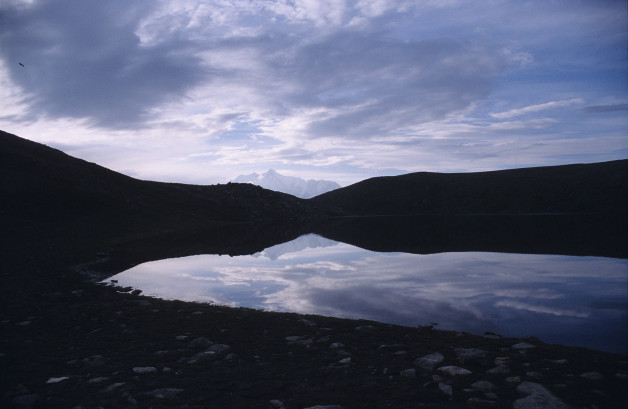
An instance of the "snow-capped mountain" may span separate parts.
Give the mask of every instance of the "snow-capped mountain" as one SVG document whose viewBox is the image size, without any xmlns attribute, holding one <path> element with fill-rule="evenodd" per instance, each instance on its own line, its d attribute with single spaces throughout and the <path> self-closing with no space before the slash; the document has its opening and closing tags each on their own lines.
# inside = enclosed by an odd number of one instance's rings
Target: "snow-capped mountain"
<svg viewBox="0 0 628 409">
<path fill-rule="evenodd" d="M 272 169 L 262 174 L 253 173 L 246 175 L 240 175 L 231 182 L 238 183 L 249 183 L 257 185 L 267 189 L 290 194 L 294 196 L 307 199 L 318 195 L 342 187 L 337 183 L 332 181 L 322 180 L 306 180 L 296 177 L 282 175 Z"/>
</svg>

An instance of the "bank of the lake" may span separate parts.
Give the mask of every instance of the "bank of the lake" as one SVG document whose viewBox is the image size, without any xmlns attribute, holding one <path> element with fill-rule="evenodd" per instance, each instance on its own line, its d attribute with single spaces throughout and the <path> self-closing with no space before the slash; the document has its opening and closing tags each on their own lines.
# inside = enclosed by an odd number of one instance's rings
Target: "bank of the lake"
<svg viewBox="0 0 628 409">
<path fill-rule="evenodd" d="M 425 327 L 413 328 L 369 322 L 231 308 L 147 298 L 89 282 L 75 272 L 78 265 L 105 258 L 112 242 L 105 243 L 89 235 L 75 236 L 61 226 L 42 229 L 14 229 L 9 240 L 3 240 L 3 271 L 0 360 L 3 407 L 32 408 L 144 408 L 303 408 L 331 405 L 348 408 L 491 407 L 547 407 L 602 408 L 627 407 L 628 357 L 580 348 L 544 344 L 535 338 L 511 339 L 492 334 L 471 335 Z"/>
</svg>

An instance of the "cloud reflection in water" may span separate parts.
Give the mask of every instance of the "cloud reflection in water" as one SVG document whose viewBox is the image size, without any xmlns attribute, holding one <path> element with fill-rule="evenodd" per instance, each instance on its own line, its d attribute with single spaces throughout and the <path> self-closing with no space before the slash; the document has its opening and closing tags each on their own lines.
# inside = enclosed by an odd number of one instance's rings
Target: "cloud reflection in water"
<svg viewBox="0 0 628 409">
<path fill-rule="evenodd" d="M 470 252 L 423 255 L 400 253 L 376 253 L 308 234 L 291 242 L 270 248 L 254 255 L 233 257 L 214 255 L 203 255 L 145 263 L 110 278 L 118 281 L 119 285 L 139 288 L 148 294 L 163 298 L 208 302 L 225 305 L 353 318 L 362 318 L 410 326 L 439 322 L 439 328 L 480 333 L 491 331 L 507 336 L 536 336 L 547 342 L 565 343 L 625 353 L 626 337 L 628 261 L 608 258 Z M 614 308 L 600 308 L 610 304 Z"/>
</svg>

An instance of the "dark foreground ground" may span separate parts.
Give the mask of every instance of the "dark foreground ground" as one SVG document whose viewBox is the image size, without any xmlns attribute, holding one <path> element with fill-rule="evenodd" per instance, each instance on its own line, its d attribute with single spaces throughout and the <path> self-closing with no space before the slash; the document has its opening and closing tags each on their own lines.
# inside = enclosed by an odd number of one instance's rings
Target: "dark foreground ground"
<svg viewBox="0 0 628 409">
<path fill-rule="evenodd" d="M 512 408 L 628 408 L 628 357 L 578 348 L 544 344 L 535 338 L 519 339 L 503 338 L 495 334 L 471 335 L 426 328 L 410 328 L 371 322 L 274 313 L 154 299 L 89 282 L 76 270 L 88 271 L 108 263 L 88 263 L 116 258 L 126 241 L 100 240 L 91 235 L 75 234 L 71 227 L 45 226 L 34 229 L 17 225 L 4 230 L 2 245 L 2 276 L 0 320 L 0 407 L 13 408 L 309 408 L 313 407 L 334 408 Z M 234 250 L 224 243 L 226 253 Z"/>
</svg>

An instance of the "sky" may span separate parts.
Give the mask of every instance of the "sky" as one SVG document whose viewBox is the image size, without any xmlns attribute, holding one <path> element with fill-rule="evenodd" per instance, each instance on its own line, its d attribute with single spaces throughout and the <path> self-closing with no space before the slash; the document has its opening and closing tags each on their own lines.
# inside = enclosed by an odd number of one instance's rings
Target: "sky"
<svg viewBox="0 0 628 409">
<path fill-rule="evenodd" d="M 287 175 L 311 179 L 328 179 L 346 185 L 371 177 L 421 171 L 464 172 L 628 159 L 628 21 L 626 0 L 424 0 L 164 0 L 3 0 L 0 4 L 0 129 L 62 150 L 67 153 L 140 179 L 201 184 L 223 183 L 239 175 L 273 169 Z"/>
</svg>

